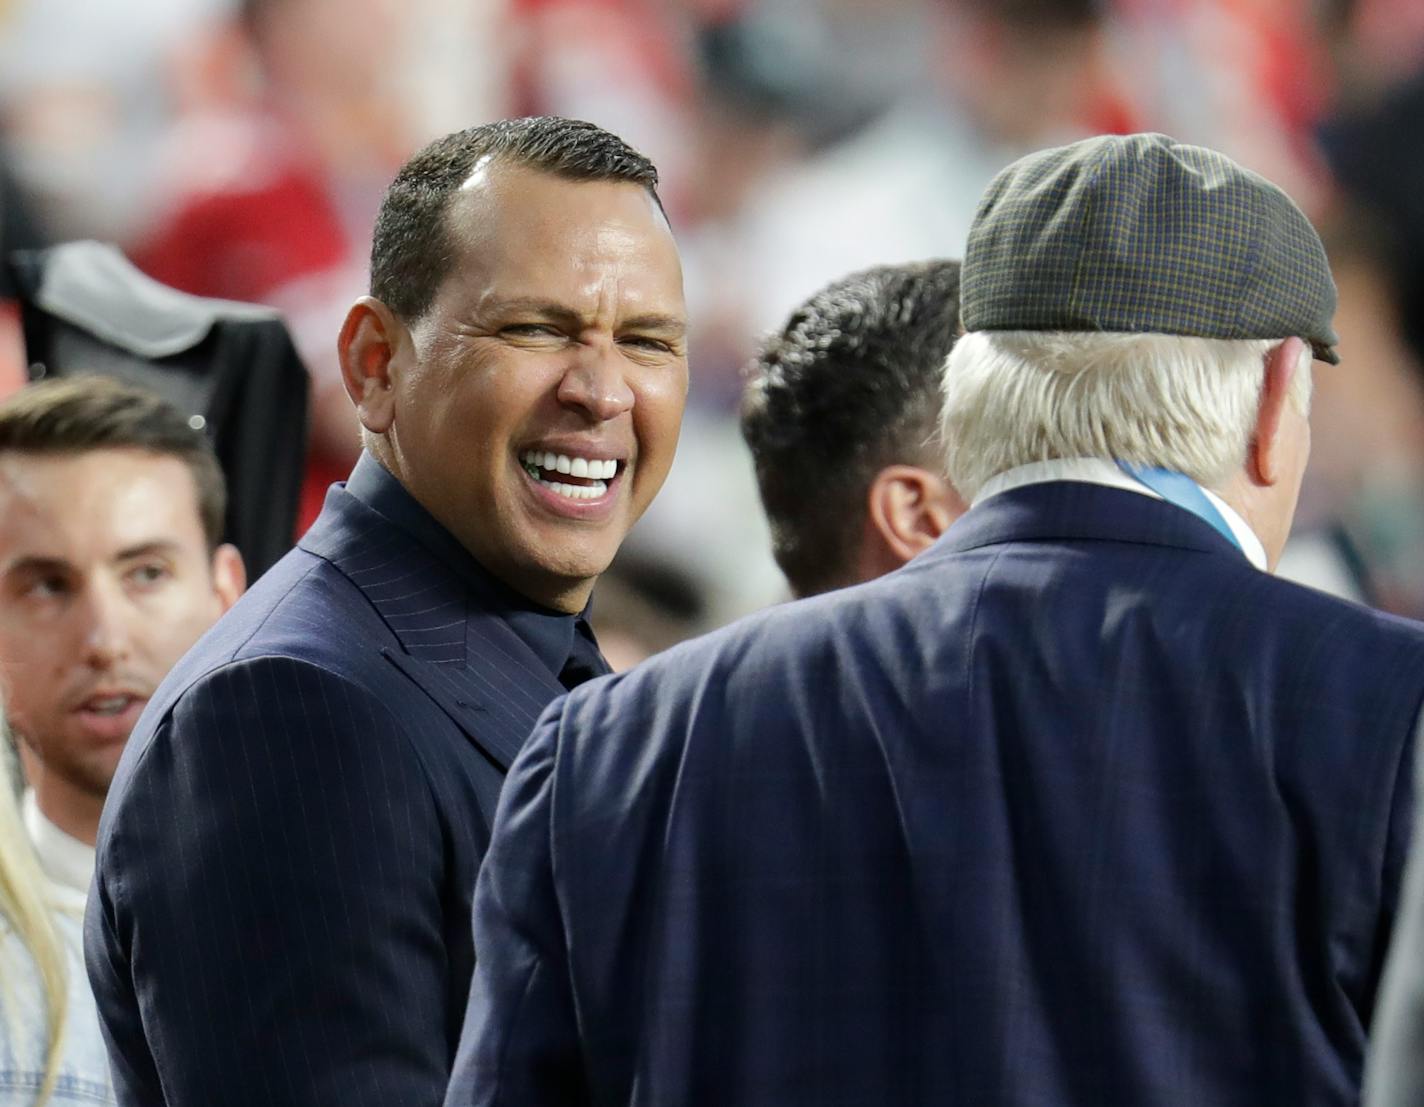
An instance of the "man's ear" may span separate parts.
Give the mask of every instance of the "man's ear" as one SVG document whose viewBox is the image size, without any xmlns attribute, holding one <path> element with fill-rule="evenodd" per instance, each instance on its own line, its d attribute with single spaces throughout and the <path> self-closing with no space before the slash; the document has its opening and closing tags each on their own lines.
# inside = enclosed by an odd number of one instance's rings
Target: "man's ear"
<svg viewBox="0 0 1424 1107">
<path fill-rule="evenodd" d="M 1291 383 L 1301 364 L 1304 344 L 1300 338 L 1292 337 L 1273 348 L 1265 355 L 1262 387 L 1256 421 L 1248 453 L 1248 473 L 1253 483 L 1262 486 L 1273 486 L 1285 476 L 1281 432 L 1282 419 L 1289 401 Z"/>
<path fill-rule="evenodd" d="M 374 434 L 385 434 L 394 420 L 394 379 L 410 344 L 410 335 L 404 324 L 382 301 L 369 296 L 363 296 L 351 305 L 338 336 L 338 354 L 345 388 L 356 409 L 361 425 Z"/>
<path fill-rule="evenodd" d="M 211 570 L 214 590 L 219 600 L 222 613 L 226 613 L 242 594 L 246 586 L 246 571 L 242 555 L 236 547 L 230 544 L 222 544 L 213 552 Z"/>
<path fill-rule="evenodd" d="M 931 471 L 913 465 L 895 464 L 880 470 L 872 481 L 868 493 L 868 522 L 887 552 L 901 565 L 932 544 L 967 509 L 964 502 L 947 480 Z"/>
</svg>

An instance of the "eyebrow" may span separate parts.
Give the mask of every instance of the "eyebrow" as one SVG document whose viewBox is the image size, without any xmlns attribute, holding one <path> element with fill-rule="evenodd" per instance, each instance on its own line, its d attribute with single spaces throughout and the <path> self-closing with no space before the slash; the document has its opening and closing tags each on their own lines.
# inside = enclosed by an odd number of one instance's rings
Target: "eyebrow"
<svg viewBox="0 0 1424 1107">
<path fill-rule="evenodd" d="M 535 299 L 513 299 L 496 302 L 490 308 L 491 313 L 498 315 L 525 313 L 572 328 L 583 327 L 587 322 L 579 313 L 563 305 L 553 302 Z M 685 333 L 687 326 L 685 319 L 676 315 L 664 313 L 650 313 L 622 321 L 619 326 L 620 330 L 656 331 L 679 335 Z"/>
<path fill-rule="evenodd" d="M 664 332 L 676 335 L 682 335 L 687 329 L 686 321 L 678 316 L 663 314 L 649 314 L 626 320 L 622 325 L 623 330 L 652 331 Z"/>
<path fill-rule="evenodd" d="M 180 543 L 169 539 L 154 539 L 121 549 L 114 557 L 113 561 L 123 561 L 151 554 L 170 554 L 180 550 Z"/>
<path fill-rule="evenodd" d="M 23 573 L 74 572 L 75 568 L 72 563 L 63 558 L 40 555 L 28 555 L 19 558 L 4 567 L 4 574 Z M 121 562 L 152 554 L 169 554 L 179 549 L 179 544 L 171 540 L 155 539 L 127 547 L 117 552 L 110 561 Z"/>
<path fill-rule="evenodd" d="M 4 567 L 4 575 L 27 573 L 32 574 L 55 573 L 69 573 L 74 571 L 73 565 L 65 559 L 33 555 L 18 558 Z"/>
</svg>

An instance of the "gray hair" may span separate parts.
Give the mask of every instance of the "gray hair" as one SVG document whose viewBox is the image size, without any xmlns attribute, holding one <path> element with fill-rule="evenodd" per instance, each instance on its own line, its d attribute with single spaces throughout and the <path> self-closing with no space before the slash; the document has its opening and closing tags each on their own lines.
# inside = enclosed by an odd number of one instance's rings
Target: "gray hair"
<svg viewBox="0 0 1424 1107">
<path fill-rule="evenodd" d="M 1233 340 L 1146 334 L 1013 331 L 964 334 L 946 361 L 943 386 L 942 427 L 948 477 L 966 499 L 972 499 L 991 477 L 1018 466 L 1043 460 L 1094 457 L 1163 467 L 1183 473 L 1205 487 L 1217 487 L 1244 463 L 1259 405 L 1264 355 L 1283 340 Z M 1291 381 L 1291 403 L 1301 414 L 1308 414 L 1311 390 L 1309 347 Z"/>
</svg>

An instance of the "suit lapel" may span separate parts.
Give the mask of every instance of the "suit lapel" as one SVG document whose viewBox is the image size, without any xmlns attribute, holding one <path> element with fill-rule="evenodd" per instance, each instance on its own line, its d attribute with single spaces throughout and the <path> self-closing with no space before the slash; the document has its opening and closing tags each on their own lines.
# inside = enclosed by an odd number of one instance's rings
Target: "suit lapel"
<svg viewBox="0 0 1424 1107">
<path fill-rule="evenodd" d="M 299 544 L 305 549 L 330 561 L 360 589 L 398 640 L 401 648 L 381 647 L 382 655 L 436 703 L 500 768 L 507 768 L 546 705 L 565 690 L 523 640 L 499 616 L 476 607 L 468 588 L 443 562 L 399 528 L 340 487 L 329 492 L 321 517 Z"/>
</svg>

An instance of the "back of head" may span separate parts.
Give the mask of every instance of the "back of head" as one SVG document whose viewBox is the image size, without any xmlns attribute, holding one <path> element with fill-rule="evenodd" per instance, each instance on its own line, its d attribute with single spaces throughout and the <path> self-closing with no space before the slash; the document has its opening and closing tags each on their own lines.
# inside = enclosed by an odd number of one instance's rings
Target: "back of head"
<svg viewBox="0 0 1424 1107">
<path fill-rule="evenodd" d="M 1337 297 L 1322 244 L 1306 217 L 1280 189 L 1214 151 L 1180 144 L 1162 135 L 1102 136 L 1025 157 L 1000 173 L 981 200 L 969 237 L 961 286 L 965 332 L 946 373 L 944 420 L 948 475 L 971 498 L 990 477 L 1015 466 L 1058 458 L 1096 457 L 1170 468 L 1212 487 L 1241 466 L 1258 406 L 1264 353 L 1287 338 L 1302 337 L 1321 361 L 1337 362 L 1331 319 Z M 1309 372 L 1298 372 L 1292 380 L 1294 402 L 1302 411 L 1309 401 Z"/>
<path fill-rule="evenodd" d="M 80 375 L 30 385 L 0 403 L 0 455 L 11 453 L 43 455 L 71 455 L 109 449 L 133 449 L 176 458 L 186 465 L 194 480 L 202 525 L 210 552 L 222 541 L 226 504 L 225 480 L 214 450 L 201 429 L 193 427 L 182 413 L 157 394 L 106 377 Z"/>
<path fill-rule="evenodd" d="M 644 188 L 662 206 L 657 194 L 658 174 L 652 162 L 613 134 L 587 122 L 547 116 L 500 120 L 447 135 L 423 148 L 402 167 L 384 197 L 375 225 L 372 245 L 370 294 L 410 324 L 426 312 L 457 257 L 446 216 L 450 200 L 480 164 L 498 162 L 540 171 L 565 180 L 627 182 Z"/>
<path fill-rule="evenodd" d="M 940 469 L 934 438 L 941 372 L 958 330 L 960 263 L 940 260 L 874 268 L 848 276 L 819 291 L 793 313 L 783 330 L 769 339 L 752 365 L 741 417 L 742 432 L 753 454 L 761 497 L 772 528 L 775 558 L 799 596 L 846 584 L 853 578 L 852 553 L 863 526 L 867 491 L 877 471 L 894 462 Z"/>
</svg>

